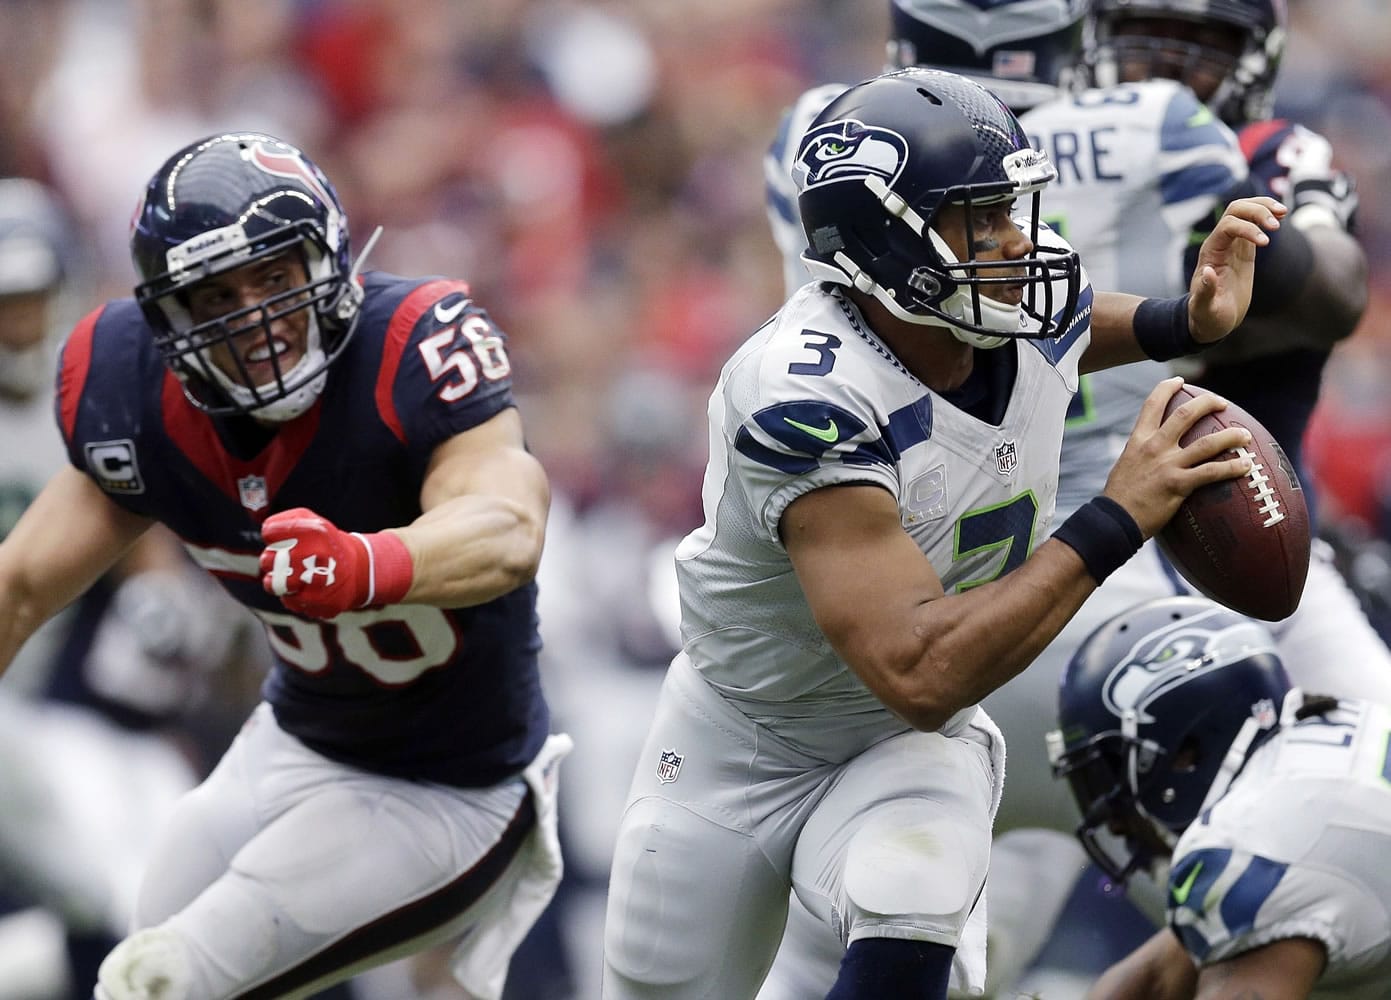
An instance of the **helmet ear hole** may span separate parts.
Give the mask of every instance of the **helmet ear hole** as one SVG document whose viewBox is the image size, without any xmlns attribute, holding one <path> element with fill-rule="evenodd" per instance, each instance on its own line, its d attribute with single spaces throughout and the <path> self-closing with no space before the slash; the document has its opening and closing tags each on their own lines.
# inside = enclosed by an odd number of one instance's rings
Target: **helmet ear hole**
<svg viewBox="0 0 1391 1000">
<path fill-rule="evenodd" d="M 862 245 L 867 253 L 874 258 L 882 257 L 890 250 L 890 232 L 895 220 L 888 216 L 880 214 L 874 217 L 863 217 L 855 222 L 852 227 L 855 237 Z"/>
<path fill-rule="evenodd" d="M 1195 736 L 1190 735 L 1183 742 L 1173 756 L 1170 765 L 1170 770 L 1179 773 L 1191 773 L 1196 770 L 1201 762 L 1202 753 L 1200 743 Z"/>
</svg>

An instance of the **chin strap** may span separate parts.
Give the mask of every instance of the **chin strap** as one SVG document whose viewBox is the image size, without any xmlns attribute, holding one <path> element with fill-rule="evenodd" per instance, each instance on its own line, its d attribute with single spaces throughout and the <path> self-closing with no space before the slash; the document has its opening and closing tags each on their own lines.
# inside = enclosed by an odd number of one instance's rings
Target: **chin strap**
<svg viewBox="0 0 1391 1000">
<path fill-rule="evenodd" d="M 1294 723 L 1297 712 L 1304 702 L 1302 689 L 1292 688 L 1285 696 L 1278 719 L 1254 714 L 1245 720 L 1236 737 L 1231 744 L 1199 810 L 1200 815 L 1223 797 L 1256 748 L 1267 738 L 1283 727 Z"/>
</svg>

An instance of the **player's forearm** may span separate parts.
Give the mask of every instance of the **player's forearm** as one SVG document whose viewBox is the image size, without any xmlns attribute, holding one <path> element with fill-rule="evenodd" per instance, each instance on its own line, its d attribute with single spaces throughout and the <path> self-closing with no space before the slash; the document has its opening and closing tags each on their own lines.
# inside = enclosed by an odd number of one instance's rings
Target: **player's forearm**
<svg viewBox="0 0 1391 1000">
<path fill-rule="evenodd" d="M 82 594 L 146 532 L 153 522 L 119 508 L 83 474 L 68 466 L 58 472 L 23 514 L 0 547 L 0 672 L 5 669 L 27 639 L 51 617 Z"/>
<path fill-rule="evenodd" d="M 411 554 L 414 576 L 404 602 L 447 607 L 462 607 L 480 604 L 506 594 L 531 581 L 537 572 L 544 539 L 545 507 L 533 502 L 521 502 L 510 498 L 471 495 L 451 499 L 425 513 L 411 525 L 395 530 Z"/>
<path fill-rule="evenodd" d="M 1084 374 L 1132 362 L 1145 360 L 1146 356 L 1135 337 L 1133 324 L 1135 311 L 1144 299 L 1139 296 L 1117 292 L 1096 291 L 1093 300 L 1090 343 L 1080 362 L 1080 369 Z"/>
<path fill-rule="evenodd" d="M 1061 542 L 1051 539 L 1039 547 L 1018 569 L 988 584 L 922 604 L 911 631 L 921 646 L 916 660 L 905 672 L 905 695 L 897 709 L 914 728 L 930 731 L 938 728 L 958 711 L 979 701 L 1023 671 L 1057 635 L 1097 586 L 1076 551 Z"/>
<path fill-rule="evenodd" d="M 1330 347 L 1350 335 L 1359 323 L 1368 303 L 1368 265 L 1361 247 L 1352 236 L 1333 226 L 1313 226 L 1304 231 L 1312 250 L 1312 263 L 1310 272 L 1299 294 L 1286 307 L 1272 315 L 1260 316 L 1250 315 L 1240 334 L 1245 334 L 1245 326 L 1258 326 L 1265 336 L 1297 346 Z"/>
<path fill-rule="evenodd" d="M 13 587 L 0 582 L 0 608 L 4 609 L 0 617 L 0 675 L 5 671 L 28 639 L 47 618 L 48 614 L 30 596 L 18 591 Z"/>
<path fill-rule="evenodd" d="M 1197 971 L 1175 935 L 1165 927 L 1128 956 L 1107 969 L 1088 992 L 1086 1000 L 1192 1000 L 1197 984 Z"/>
</svg>

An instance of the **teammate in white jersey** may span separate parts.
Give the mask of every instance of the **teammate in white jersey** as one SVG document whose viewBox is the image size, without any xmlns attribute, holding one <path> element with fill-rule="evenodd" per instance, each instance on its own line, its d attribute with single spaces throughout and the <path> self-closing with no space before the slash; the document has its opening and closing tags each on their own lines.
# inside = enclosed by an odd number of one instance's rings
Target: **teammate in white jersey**
<svg viewBox="0 0 1391 1000">
<path fill-rule="evenodd" d="M 1105 575 L 1130 556 L 1197 485 L 1245 474 L 1244 459 L 1210 461 L 1245 431 L 1218 432 L 1180 449 L 1182 429 L 1223 404 L 1207 396 L 1160 420 L 1176 380 L 1155 388 L 1104 490 L 1040 544 L 1051 526 L 1061 429 L 1080 371 L 1139 358 L 1183 326 L 1185 341 L 1210 342 L 1240 321 L 1255 252 L 1284 209 L 1271 199 L 1236 201 L 1207 241 L 1189 299 L 1150 300 L 1090 290 L 1075 254 L 1037 222 L 1037 195 L 1055 174 L 1046 157 L 1030 147 L 1013 114 L 984 88 L 953 74 L 907 69 L 856 85 L 823 110 L 800 145 L 798 206 L 818 281 L 805 286 L 728 361 L 712 396 L 704 523 L 677 551 L 685 647 L 672 663 L 634 779 L 616 845 L 606 923 L 604 997 L 752 997 L 781 939 L 790 889 L 845 950 L 830 997 L 944 996 L 954 961 L 959 984 L 979 988 L 984 942 L 962 940 L 966 922 L 979 907 L 1003 768 L 1004 744 L 977 701 L 1025 667 Z"/>
<path fill-rule="evenodd" d="M 1331 164 L 1326 142 L 1302 129 L 1264 121 L 1242 131 L 1242 142 L 1195 94 L 1193 88 L 1234 124 L 1269 114 L 1270 90 L 1284 42 L 1283 8 L 1272 0 L 1099 0 L 1091 72 L 1115 85 L 1072 93 L 1085 4 L 1068 0 L 892 0 L 889 62 L 929 64 L 971 73 L 1017 110 L 1035 145 L 1050 152 L 1059 176 L 1044 198 L 1044 217 L 1080 251 L 1097 286 L 1162 297 L 1181 293 L 1194 231 L 1236 194 L 1269 190 L 1299 205 L 1300 226 L 1286 228 L 1259 257 L 1252 313 L 1237 336 L 1200 358 L 1194 380 L 1239 402 L 1275 432 L 1295 462 L 1331 344 L 1352 331 L 1365 303 L 1365 258 L 1346 230 L 1356 193 Z M 995 827 L 998 837 L 992 861 L 991 992 L 1009 983 L 1041 946 L 1083 860 L 1070 836 L 1076 811 L 1051 783 L 1041 748 L 1048 701 L 1072 649 L 1100 621 L 1137 601 L 1188 590 L 1150 544 L 1089 600 L 1030 670 L 984 703 L 1016 751 Z M 1286 662 L 1300 685 L 1391 701 L 1391 658 L 1332 564 L 1327 548 L 1318 543 L 1302 608 L 1275 628 Z M 1156 360 L 1083 375 L 1064 433 L 1058 499 L 1059 521 L 1100 490 L 1147 394 L 1169 371 Z M 840 84 L 809 89 L 789 112 L 765 163 L 770 223 L 782 251 L 789 289 L 809 277 L 798 260 L 800 234 L 788 225 L 791 153 L 810 116 L 839 90 Z M 1257 168 L 1249 175 L 1243 143 Z"/>
<path fill-rule="evenodd" d="M 1391 847 L 1391 710 L 1377 703 L 1312 694 L 1291 687 L 1269 629 L 1201 598 L 1172 597 L 1146 602 L 1107 621 L 1082 644 L 1064 673 L 1058 697 L 1058 729 L 1048 737 L 1058 776 L 1066 777 L 1085 820 L 1079 833 L 1093 858 L 1120 884 L 1137 870 L 1153 868 L 1167 888 L 1167 927 L 1104 974 L 1090 996 L 1152 1000 L 1246 997 L 1287 1000 L 1318 996 L 1385 998 L 1391 974 L 1391 885 L 1384 860 Z"/>
<path fill-rule="evenodd" d="M 1042 105 L 1021 117 L 1035 143 L 1053 154 L 1060 178 L 1050 189 L 1044 215 L 1077 246 L 1098 284 L 1147 295 L 1176 294 L 1184 286 L 1191 229 L 1234 195 L 1276 190 L 1291 204 L 1291 222 L 1258 257 L 1252 307 L 1244 326 L 1222 346 L 1185 361 L 1183 370 L 1195 383 L 1231 398 L 1270 429 L 1299 469 L 1305 428 L 1317 397 L 1321 372 L 1334 343 L 1353 332 L 1367 301 L 1365 256 L 1349 230 L 1356 191 L 1331 164 L 1331 151 L 1323 138 L 1286 123 L 1270 121 L 1271 92 L 1285 40 L 1284 4 L 1273 0 L 1096 0 L 1087 65 L 1094 80 L 1107 85 Z M 1294 683 L 1309 690 L 1391 703 L 1391 655 L 1334 566 L 1328 547 L 1317 541 L 1303 598 L 1294 615 L 1270 627 Z M 1040 746 L 1044 724 L 1037 707 L 1048 699 L 1076 644 L 1099 622 L 1142 600 L 1191 591 L 1151 544 L 1096 592 L 1027 673 L 984 703 L 1014 746 Z M 1060 517 L 1087 499 L 1104 477 L 1148 391 L 1166 372 L 1153 363 L 1085 376 L 1065 434 L 1058 505 Z M 1066 829 L 1077 820 L 1072 805 L 1051 785 L 1039 754 L 1016 754 L 997 829 L 1036 826 Z M 994 883 L 1001 912 L 1012 915 L 1042 904 L 1029 873 L 1066 871 L 1068 853 L 1056 838 L 1023 840 L 1024 852 L 998 851 L 995 860 L 1019 873 Z M 1015 918 L 1011 946 L 1000 922 L 992 939 L 1002 962 L 1023 965 L 1037 947 L 1036 922 Z"/>
</svg>

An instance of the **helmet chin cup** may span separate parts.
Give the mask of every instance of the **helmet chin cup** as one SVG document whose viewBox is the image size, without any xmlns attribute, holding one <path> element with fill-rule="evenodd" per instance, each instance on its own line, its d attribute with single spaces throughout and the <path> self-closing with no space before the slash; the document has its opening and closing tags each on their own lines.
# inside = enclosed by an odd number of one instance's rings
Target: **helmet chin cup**
<svg viewBox="0 0 1391 1000">
<path fill-rule="evenodd" d="M 978 349 L 991 350 L 1001 347 L 1010 342 L 1012 338 L 1001 336 L 988 336 L 954 326 L 948 327 L 956 339 Z"/>
</svg>

